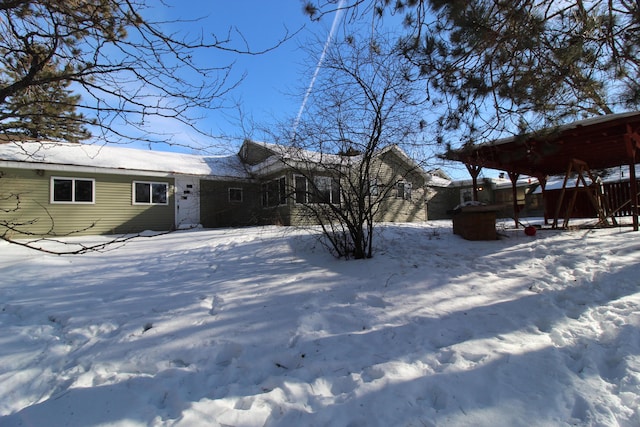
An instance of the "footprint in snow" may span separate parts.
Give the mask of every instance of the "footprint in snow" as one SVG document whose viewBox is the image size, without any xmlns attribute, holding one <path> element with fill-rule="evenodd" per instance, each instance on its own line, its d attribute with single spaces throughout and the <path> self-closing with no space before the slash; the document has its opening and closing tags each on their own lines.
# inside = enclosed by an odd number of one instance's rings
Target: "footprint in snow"
<svg viewBox="0 0 640 427">
<path fill-rule="evenodd" d="M 384 370 L 378 367 L 368 367 L 363 371 L 361 376 L 364 382 L 372 382 L 379 379 L 384 378 L 385 374 Z"/>
<path fill-rule="evenodd" d="M 233 360 L 238 358 L 241 354 L 243 350 L 243 346 L 237 343 L 231 342 L 222 344 L 215 358 L 215 364 L 222 366 L 229 366 Z"/>
<path fill-rule="evenodd" d="M 357 388 L 357 384 L 351 376 L 347 376 L 345 377 L 341 377 L 336 379 L 333 383 L 331 387 L 331 392 L 335 395 L 347 394 L 353 391 Z"/>
<path fill-rule="evenodd" d="M 201 301 L 200 305 L 204 308 L 208 309 L 209 315 L 216 315 L 220 311 L 221 307 L 224 302 L 223 298 L 222 298 L 217 295 L 213 295 L 215 296 L 200 297 Z"/>
<path fill-rule="evenodd" d="M 359 297 L 358 300 L 371 307 L 378 308 L 385 308 L 392 305 L 380 297 L 372 295 L 368 295 L 363 297 Z"/>
</svg>

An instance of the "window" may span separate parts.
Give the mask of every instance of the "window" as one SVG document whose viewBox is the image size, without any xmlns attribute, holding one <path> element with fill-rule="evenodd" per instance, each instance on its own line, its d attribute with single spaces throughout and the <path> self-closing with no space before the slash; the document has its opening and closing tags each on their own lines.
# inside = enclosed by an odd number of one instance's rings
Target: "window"
<svg viewBox="0 0 640 427">
<path fill-rule="evenodd" d="M 324 176 L 314 177 L 314 191 L 312 192 L 311 203 L 325 203 L 340 204 L 340 192 L 338 183 L 330 177 Z"/>
<path fill-rule="evenodd" d="M 369 184 L 369 195 L 372 196 L 378 196 L 379 194 L 379 189 L 378 182 L 377 178 L 372 178 L 374 179 L 370 179 Z"/>
<path fill-rule="evenodd" d="M 295 199 L 296 203 L 323 203 L 340 204 L 340 187 L 338 182 L 330 177 L 324 176 L 313 177 L 313 184 L 310 184 L 307 178 L 303 176 L 295 176 Z"/>
<path fill-rule="evenodd" d="M 331 178 L 324 176 L 320 176 L 318 177 L 314 177 L 314 190 L 316 190 L 312 193 L 311 202 L 314 203 L 330 203 L 331 199 Z"/>
<path fill-rule="evenodd" d="M 229 188 L 229 199 L 228 197 L 229 202 L 242 202 L 243 200 L 243 189 L 241 188 Z"/>
<path fill-rule="evenodd" d="M 411 200 L 412 183 L 404 181 L 399 181 L 396 186 L 397 190 L 396 198 L 400 198 L 406 200 Z"/>
<path fill-rule="evenodd" d="M 148 182 L 141 182 L 133 181 L 133 204 L 141 204 L 164 205 L 168 205 L 168 183 Z"/>
<path fill-rule="evenodd" d="M 307 179 L 303 176 L 298 175 L 294 177 L 295 181 L 295 203 L 303 204 L 307 202 Z"/>
<path fill-rule="evenodd" d="M 287 195 L 286 186 L 286 182 L 285 177 L 281 177 L 278 181 L 279 197 L 279 202 L 281 205 L 286 204 Z"/>
<path fill-rule="evenodd" d="M 51 203 L 83 203 L 90 204 L 94 203 L 95 198 L 95 194 L 94 190 L 95 186 L 95 179 L 77 178 L 71 178 L 51 177 Z"/>
<path fill-rule="evenodd" d="M 281 177 L 277 179 L 270 181 L 266 183 L 262 184 L 262 194 L 261 192 L 262 206 L 265 207 L 271 207 L 286 204 L 286 182 L 285 177 Z"/>
</svg>

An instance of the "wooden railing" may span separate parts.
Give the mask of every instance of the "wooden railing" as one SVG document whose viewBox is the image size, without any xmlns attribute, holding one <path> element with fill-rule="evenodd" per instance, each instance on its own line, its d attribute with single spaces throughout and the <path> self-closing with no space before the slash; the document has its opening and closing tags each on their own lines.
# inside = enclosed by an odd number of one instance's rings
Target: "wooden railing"
<svg viewBox="0 0 640 427">
<path fill-rule="evenodd" d="M 613 215 L 618 217 L 629 216 L 633 214 L 632 206 L 630 202 L 631 200 L 630 181 L 625 182 L 607 183 L 603 184 L 604 196 L 606 199 Z M 638 182 L 640 188 L 640 179 Z"/>
</svg>

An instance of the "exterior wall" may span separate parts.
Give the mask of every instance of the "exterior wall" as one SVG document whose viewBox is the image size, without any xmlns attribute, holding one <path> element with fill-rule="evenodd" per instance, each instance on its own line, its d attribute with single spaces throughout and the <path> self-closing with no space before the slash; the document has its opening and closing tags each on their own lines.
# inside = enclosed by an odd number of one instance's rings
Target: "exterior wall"
<svg viewBox="0 0 640 427">
<path fill-rule="evenodd" d="M 514 217 L 513 198 L 513 191 L 511 185 L 499 188 L 494 191 L 494 200 L 492 203 L 500 206 L 501 207 L 498 213 L 498 217 L 505 218 Z M 526 202 L 526 195 L 527 187 L 517 187 L 516 192 L 518 211 L 521 215 L 524 210 Z"/>
<path fill-rule="evenodd" d="M 298 221 L 296 221 L 298 210 L 295 204 L 294 195 L 293 179 L 294 173 L 289 170 L 281 170 L 262 177 L 260 181 L 259 192 L 260 192 L 257 205 L 260 219 L 259 222 L 262 225 L 282 225 L 286 226 L 293 225 L 298 225 Z M 277 200 L 284 196 L 285 200 L 284 204 L 277 202 L 265 205 L 263 185 L 273 183 L 275 191 L 270 196 Z M 274 183 L 282 178 L 285 178 L 284 194 L 280 195 L 280 188 Z"/>
<path fill-rule="evenodd" d="M 201 224 L 206 228 L 227 227 L 256 225 L 260 223 L 260 213 L 258 209 L 260 200 L 259 185 L 255 183 L 249 183 L 245 181 L 222 181 L 200 180 L 200 216 Z M 230 200 L 230 189 L 242 191 L 242 200 L 238 201 Z"/>
<path fill-rule="evenodd" d="M 501 184 L 496 188 L 495 184 L 489 179 L 480 179 L 477 184 L 482 188 L 478 192 L 478 201 L 487 204 L 500 206 L 497 212 L 498 217 L 503 218 L 509 218 L 514 216 L 513 209 L 513 195 L 511 184 Z M 530 194 L 531 185 L 521 185 L 517 187 L 517 198 L 519 210 L 519 217 L 530 216 L 543 216 L 544 212 L 544 204 L 540 195 Z M 472 200 L 473 192 L 471 181 L 465 181 L 460 184 L 449 187 L 444 192 L 448 196 L 441 196 L 439 193 L 436 197 L 446 197 L 447 203 L 451 204 L 450 209 L 460 203 Z M 451 214 L 447 213 L 447 218 L 451 218 Z M 429 219 L 436 219 L 432 215 Z"/>
<path fill-rule="evenodd" d="M 478 201 L 482 203 L 491 204 L 495 202 L 495 196 L 494 189 L 490 180 L 485 178 L 486 179 L 478 179 Z M 471 180 L 464 182 L 459 188 L 460 197 L 457 203 L 459 204 L 465 202 L 473 200 L 473 186 Z"/>
<path fill-rule="evenodd" d="M 158 177 L 121 173 L 60 172 L 62 165 L 55 165 L 57 170 L 25 169 L 9 167 L 0 169 L 0 224 L 23 224 L 22 233 L 13 231 L 9 237 L 24 237 L 30 234 L 41 235 L 56 235 L 81 234 L 85 235 L 134 233 L 146 230 L 163 231 L 173 230 L 181 223 L 200 223 L 205 227 L 226 227 L 264 224 L 293 225 L 317 224 L 317 220 L 303 205 L 295 203 L 294 190 L 294 171 L 281 169 L 261 178 L 259 182 L 248 180 L 233 180 L 223 181 L 184 177 Z M 423 221 L 427 220 L 425 177 L 403 158 L 390 150 L 376 160 L 375 169 L 382 199 L 377 221 L 398 222 Z M 81 178 L 94 180 L 95 203 L 51 203 L 51 180 L 52 176 L 64 178 Z M 132 186 L 134 181 L 168 183 L 168 205 L 137 205 L 132 202 Z M 261 184 L 282 178 L 286 181 L 286 202 L 273 205 L 263 205 Z M 258 144 L 245 143 L 250 162 L 259 162 L 274 154 Z M 395 185 L 400 179 L 412 184 L 411 198 L 398 197 Z M 182 210 L 187 202 L 198 211 L 193 215 L 186 215 Z M 231 188 L 235 195 L 242 193 L 240 201 L 229 196 Z M 14 210 L 19 199 L 19 209 Z"/>
<path fill-rule="evenodd" d="M 0 221 L 12 223 L 29 223 L 19 229 L 25 232 L 40 235 L 55 235 L 80 234 L 84 235 L 133 233 L 148 230 L 163 231 L 173 229 L 175 221 L 173 185 L 173 179 L 167 178 L 121 175 L 80 173 L 8 168 L 0 170 Z M 50 203 L 51 176 L 62 177 L 95 179 L 95 204 L 60 203 Z M 169 184 L 168 205 L 133 205 L 132 200 L 132 181 L 165 182 Z M 20 202 L 18 210 L 10 211 L 16 207 L 16 199 L 10 195 L 18 195 Z M 25 237 L 19 233 L 11 233 L 11 238 Z"/>
<path fill-rule="evenodd" d="M 418 171 L 414 171 L 403 159 L 399 159 L 394 153 L 388 152 L 377 161 L 372 169 L 380 186 L 380 208 L 375 220 L 382 222 L 418 222 L 427 220 L 426 201 L 426 190 L 424 186 L 424 178 Z M 303 204 L 295 203 L 294 192 L 294 171 L 288 170 L 273 173 L 260 179 L 262 184 L 285 176 L 287 192 L 286 203 L 275 206 L 265 207 L 260 204 L 261 224 L 296 225 L 301 226 L 319 224 L 311 209 Z M 396 182 L 404 180 L 412 184 L 411 196 L 410 200 L 397 197 Z M 320 170 L 316 175 L 328 175 Z M 322 213 L 322 208 L 317 213 Z"/>
<path fill-rule="evenodd" d="M 424 200 L 424 189 L 413 187 L 411 200 L 406 200 L 395 197 L 394 193 L 384 198 L 381 202 L 380 208 L 374 220 L 381 222 L 421 222 L 427 220 L 427 212 Z"/>
<path fill-rule="evenodd" d="M 452 219 L 452 215 L 451 211 L 460 204 L 460 193 L 459 188 L 448 186 L 450 187 L 429 187 L 428 191 L 434 193 L 433 196 L 428 199 L 427 206 L 427 210 L 428 220 Z"/>
<path fill-rule="evenodd" d="M 380 187 L 379 193 L 382 197 L 379 211 L 374 220 L 384 222 L 418 222 L 427 220 L 425 179 L 420 173 L 390 151 L 386 153 L 374 162 L 372 169 Z M 398 181 L 405 181 L 412 184 L 411 196 L 409 200 L 399 196 L 396 186 Z"/>
<path fill-rule="evenodd" d="M 267 225 L 300 226 L 314 225 L 319 223 L 313 211 L 304 204 L 295 202 L 295 190 L 294 177 L 301 174 L 291 170 L 282 170 L 265 176 L 261 180 L 261 186 L 260 190 L 261 196 L 259 203 L 260 219 L 260 224 Z M 285 203 L 280 203 L 270 206 L 265 206 L 262 200 L 262 196 L 263 190 L 262 185 L 271 182 L 284 178 L 285 179 L 284 192 Z M 305 175 L 309 175 L 310 171 L 304 171 Z M 326 173 L 318 172 L 318 175 L 326 175 Z"/>
<path fill-rule="evenodd" d="M 529 194 L 530 186 L 524 187 L 517 187 L 517 203 L 520 217 L 543 216 L 544 214 L 544 208 L 541 195 L 533 194 Z M 495 204 L 501 205 L 502 209 L 498 213 L 499 216 L 504 217 L 513 217 L 513 194 L 512 189 L 509 185 L 508 187 L 503 187 L 495 190 Z"/>
</svg>

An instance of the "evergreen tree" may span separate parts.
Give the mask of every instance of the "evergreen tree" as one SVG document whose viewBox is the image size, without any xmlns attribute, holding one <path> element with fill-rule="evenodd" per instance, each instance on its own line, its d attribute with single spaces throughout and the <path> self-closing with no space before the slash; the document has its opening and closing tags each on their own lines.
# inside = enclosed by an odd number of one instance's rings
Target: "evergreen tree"
<svg viewBox="0 0 640 427">
<path fill-rule="evenodd" d="M 88 136 L 88 129 L 93 130 L 108 142 L 171 142 L 171 133 L 166 129 L 158 129 L 150 119 L 173 120 L 207 136 L 197 125 L 198 114 L 191 114 L 194 108 L 212 109 L 224 107 L 226 94 L 243 79 L 231 79 L 231 65 L 205 63 L 200 51 L 211 50 L 233 54 L 259 54 L 250 49 L 243 37 L 239 48 L 231 40 L 232 30 L 220 39 L 215 34 L 196 36 L 181 35 L 165 29 L 179 21 L 155 22 L 145 18 L 145 14 L 152 15 L 151 7 L 167 7 L 166 3 L 141 0 L 0 0 L 0 125 L 5 132 L 78 140 Z M 266 51 L 276 47 L 288 37 L 285 33 L 283 39 Z"/>
<path fill-rule="evenodd" d="M 406 30 L 397 38 L 404 54 L 428 81 L 427 88 L 431 101 L 442 113 L 438 122 L 442 131 L 449 131 L 468 141 L 476 141 L 500 131 L 522 132 L 584 116 L 610 113 L 622 109 L 637 107 L 640 103 L 640 3 L 621 0 L 580 0 L 573 2 L 559 2 L 551 0 L 477 0 L 473 1 L 411 0 L 390 2 L 386 0 L 349 0 L 342 2 L 325 0 L 311 2 L 305 9 L 315 19 L 340 7 L 351 11 L 350 19 L 366 18 L 381 23 L 391 15 L 402 15 Z"/>
<path fill-rule="evenodd" d="M 51 83 L 28 87 L 12 96 L 8 97 L 0 109 L 0 132 L 9 138 L 16 136 L 39 140 L 78 142 L 91 136 L 85 125 L 92 122 L 76 111 L 80 96 L 72 93 L 68 88 L 70 81 L 51 81 Z M 0 59 L 0 63 L 4 61 L 6 75 L 19 74 L 18 69 L 10 72 L 5 60 Z M 50 66 L 42 74 L 56 72 Z M 13 80 L 19 80 L 18 76 Z"/>
</svg>

